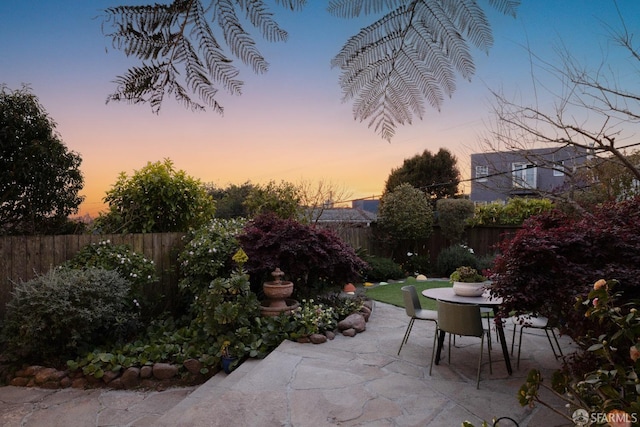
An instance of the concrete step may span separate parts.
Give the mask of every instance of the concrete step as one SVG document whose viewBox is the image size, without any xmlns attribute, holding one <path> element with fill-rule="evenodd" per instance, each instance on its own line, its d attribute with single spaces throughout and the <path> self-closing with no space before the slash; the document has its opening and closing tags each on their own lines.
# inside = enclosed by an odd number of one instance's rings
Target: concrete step
<svg viewBox="0 0 640 427">
<path fill-rule="evenodd" d="M 194 414 L 200 413 L 199 408 L 206 407 L 218 400 L 247 374 L 259 364 L 260 360 L 254 359 L 248 359 L 229 374 L 227 374 L 221 371 L 201 385 L 157 420 L 157 426 L 165 426 L 169 427 L 186 425 L 193 426 L 200 425 L 186 422 L 186 418 L 192 418 Z"/>
</svg>

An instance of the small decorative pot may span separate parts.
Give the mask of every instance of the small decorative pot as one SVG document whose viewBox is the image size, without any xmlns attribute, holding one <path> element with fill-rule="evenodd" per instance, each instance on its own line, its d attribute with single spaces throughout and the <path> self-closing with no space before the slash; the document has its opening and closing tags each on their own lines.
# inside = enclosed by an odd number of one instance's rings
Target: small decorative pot
<svg viewBox="0 0 640 427">
<path fill-rule="evenodd" d="M 227 374 L 231 373 L 232 370 L 235 369 L 234 362 L 238 359 L 234 357 L 223 356 L 222 359 L 222 365 L 223 371 Z"/>
</svg>

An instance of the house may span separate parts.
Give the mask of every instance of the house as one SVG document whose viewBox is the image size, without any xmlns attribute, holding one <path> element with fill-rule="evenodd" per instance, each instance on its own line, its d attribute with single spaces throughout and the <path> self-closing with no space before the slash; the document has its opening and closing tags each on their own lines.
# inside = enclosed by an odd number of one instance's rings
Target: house
<svg viewBox="0 0 640 427">
<path fill-rule="evenodd" d="M 563 190 L 569 187 L 571 173 L 587 161 L 592 154 L 592 150 L 571 146 L 553 148 L 547 148 L 471 154 L 471 185 L 470 200 L 477 203 L 488 203 L 498 201 L 505 201 L 514 197 L 543 197 L 547 194 Z"/>
</svg>

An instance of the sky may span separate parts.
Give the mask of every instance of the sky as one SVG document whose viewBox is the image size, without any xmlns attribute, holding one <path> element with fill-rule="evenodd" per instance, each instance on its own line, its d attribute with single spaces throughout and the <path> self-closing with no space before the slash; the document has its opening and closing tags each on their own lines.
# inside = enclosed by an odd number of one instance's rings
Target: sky
<svg viewBox="0 0 640 427">
<path fill-rule="evenodd" d="M 488 14 L 495 42 L 488 54 L 473 49 L 476 72 L 469 83 L 459 77 L 456 91 L 439 111 L 428 108 L 423 119 L 398 128 L 391 142 L 382 139 L 367 123 L 353 119 L 351 102 L 343 102 L 338 80 L 341 71 L 331 68 L 330 61 L 347 39 L 372 19 L 343 20 L 332 16 L 322 8 L 329 2 L 314 0 L 302 11 L 290 12 L 272 3 L 276 21 L 290 34 L 286 43 L 271 43 L 260 40 L 258 47 L 270 64 L 268 73 L 257 75 L 242 65 L 240 78 L 245 82 L 241 96 L 222 95 L 219 100 L 225 108 L 224 117 L 214 112 L 192 112 L 169 98 L 156 116 L 148 105 L 105 102 L 115 88 L 114 79 L 136 63 L 111 46 L 111 41 L 103 35 L 101 14 L 105 8 L 125 4 L 148 4 L 143 1 L 29 0 L 1 0 L 0 13 L 0 82 L 15 90 L 27 83 L 57 126 L 62 142 L 81 156 L 85 198 L 78 215 L 94 215 L 106 209 L 103 199 L 122 171 L 130 176 L 148 163 L 171 159 L 176 169 L 184 170 L 188 175 L 223 188 L 230 184 L 280 182 L 330 183 L 353 199 L 379 196 L 392 169 L 401 166 L 404 160 L 428 150 L 433 153 L 444 147 L 456 155 L 463 178 L 469 178 L 469 154 L 483 150 L 480 141 L 491 121 L 491 89 L 526 101 L 533 96 L 532 76 L 543 78 L 541 73 L 532 71 L 529 51 L 548 61 L 557 61 L 556 47 L 564 45 L 580 60 L 597 66 L 605 56 L 614 69 L 620 57 L 608 53 L 613 49 L 605 25 L 620 26 L 614 0 L 522 0 L 516 18 L 499 14 L 484 0 L 478 0 Z M 616 0 L 631 33 L 640 30 L 640 2 L 636 0 Z"/>
</svg>

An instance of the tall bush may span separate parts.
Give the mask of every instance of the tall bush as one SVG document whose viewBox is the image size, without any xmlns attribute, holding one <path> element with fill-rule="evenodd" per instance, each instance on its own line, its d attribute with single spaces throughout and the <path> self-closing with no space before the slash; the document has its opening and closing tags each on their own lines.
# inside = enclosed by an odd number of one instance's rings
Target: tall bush
<svg viewBox="0 0 640 427">
<path fill-rule="evenodd" d="M 115 271 L 96 268 L 88 268 L 83 270 L 55 269 L 30 281 L 16 284 L 13 297 L 7 306 L 6 320 L 2 332 L 2 339 L 7 355 L 24 363 L 51 363 L 71 358 L 102 344 L 126 339 L 136 328 L 137 306 L 129 298 L 130 284 Z"/>
<path fill-rule="evenodd" d="M 474 203 L 466 199 L 441 199 L 436 202 L 436 210 L 438 214 L 438 224 L 444 237 L 452 243 L 462 243 L 466 225 L 469 218 L 473 217 L 475 209 Z"/>
<path fill-rule="evenodd" d="M 248 256 L 246 267 L 249 273 L 258 280 L 271 280 L 270 273 L 278 267 L 286 273 L 286 277 L 295 283 L 295 291 L 308 295 L 314 290 L 319 290 L 332 285 L 341 285 L 358 279 L 366 265 L 349 245 L 345 243 L 332 231 L 303 224 L 291 219 L 282 219 L 272 214 L 263 214 L 250 221 L 238 238 L 242 247 Z"/>
<path fill-rule="evenodd" d="M 620 289 L 630 298 L 638 295 L 640 288 L 640 197 L 621 202 L 604 204 L 577 219 L 557 211 L 542 214 L 526 221 L 521 230 L 511 239 L 500 243 L 500 253 L 493 266 L 494 278 L 493 292 L 504 299 L 503 311 L 537 312 L 564 323 L 566 331 L 573 337 L 584 333 L 584 314 L 572 309 L 577 298 L 585 298 L 589 292 L 589 284 L 602 277 L 616 278 L 620 284 Z"/>
</svg>

